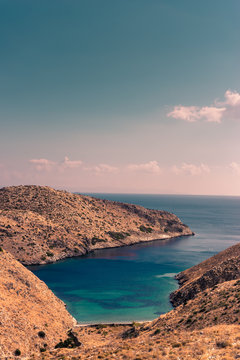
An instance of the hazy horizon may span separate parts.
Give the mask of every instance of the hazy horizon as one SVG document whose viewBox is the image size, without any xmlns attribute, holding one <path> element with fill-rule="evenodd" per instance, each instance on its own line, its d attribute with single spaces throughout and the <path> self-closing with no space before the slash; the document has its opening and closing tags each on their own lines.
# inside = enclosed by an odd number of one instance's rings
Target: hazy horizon
<svg viewBox="0 0 240 360">
<path fill-rule="evenodd" d="M 240 51 L 239 42 L 240 24 L 239 20 L 240 2 L 236 0 L 218 0 L 195 2 L 191 0 L 158 0 L 124 0 L 120 2 L 109 0 L 58 0 L 35 2 L 28 0 L 0 0 L 1 59 L 0 57 L 0 186 L 35 184 L 88 193 L 115 193 L 240 196 Z"/>
</svg>

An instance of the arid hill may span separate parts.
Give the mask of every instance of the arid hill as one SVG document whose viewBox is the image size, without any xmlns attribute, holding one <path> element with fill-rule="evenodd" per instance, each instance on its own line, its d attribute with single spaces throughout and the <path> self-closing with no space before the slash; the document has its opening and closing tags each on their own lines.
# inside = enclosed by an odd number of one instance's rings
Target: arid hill
<svg viewBox="0 0 240 360">
<path fill-rule="evenodd" d="M 49 263 L 63 258 L 82 255 L 90 251 L 101 248 L 115 247 L 132 244 L 143 241 L 148 241 L 156 239 L 165 239 L 178 236 L 193 234 L 191 230 L 174 215 L 165 211 L 151 210 L 139 206 L 98 199 L 92 197 L 74 194 L 63 191 L 57 191 L 50 187 L 33 186 L 14 186 L 0 189 L 0 245 L 12 254 L 22 263 L 28 265 Z"/>
<path fill-rule="evenodd" d="M 86 359 L 96 359 L 142 360 L 146 359 L 171 360 L 227 360 L 240 359 L 240 275 L 237 267 L 231 265 L 234 256 L 239 263 L 240 258 L 239 251 L 240 245 L 236 245 L 184 272 L 188 275 L 188 282 L 193 276 L 193 281 L 216 267 L 219 262 L 223 269 L 228 269 L 229 279 L 220 276 L 217 284 L 209 282 L 205 289 L 200 291 L 194 298 L 183 302 L 173 310 L 148 323 L 134 323 L 130 325 L 103 325 L 80 327 L 75 328 L 76 335 L 83 346 L 73 349 L 56 349 L 46 353 L 41 359 L 48 360 L 63 359 L 67 360 Z"/>
<path fill-rule="evenodd" d="M 64 304 L 48 289 L 46 285 L 4 250 L 0 250 L 0 359 L 57 360 L 99 359 L 140 360 L 148 359 L 169 360 L 225 360 L 240 359 L 240 244 L 238 244 L 177 275 L 180 286 L 170 297 L 175 308 L 152 322 L 136 323 L 129 325 L 113 325 L 78 326 L 66 310 Z M 151 239 L 191 234 L 191 230 L 173 215 L 162 211 L 148 210 L 138 206 L 111 202 L 54 190 L 46 187 L 23 186 L 0 189 L 0 218 L 2 247 L 10 251 L 24 263 L 32 263 L 52 261 L 69 256 L 78 255 L 97 248 L 120 246 Z"/>
<path fill-rule="evenodd" d="M 200 292 L 208 288 L 211 288 L 220 283 L 231 280 L 240 278 L 240 243 L 233 246 L 204 261 L 201 263 L 178 274 L 176 278 L 179 282 L 180 288 L 171 294 L 170 299 L 173 305 L 176 306 L 186 302 L 190 299 L 192 299 Z"/>
<path fill-rule="evenodd" d="M 240 274 L 236 264 L 240 261 L 239 244 L 228 249 L 192 268 L 185 271 L 185 285 L 198 286 L 197 280 L 213 270 L 213 274 L 219 276 L 218 281 L 209 281 L 204 289 L 198 290 L 192 298 L 185 299 L 171 311 L 151 322 L 139 323 L 133 323 L 129 325 L 110 325 L 80 326 L 74 323 L 73 319 L 66 310 L 64 304 L 48 289 L 46 285 L 4 250 L 0 252 L 0 359 L 57 360 L 101 359 L 138 360 L 148 359 L 171 360 L 207 360 L 211 359 L 220 360 L 240 359 Z"/>
<path fill-rule="evenodd" d="M 56 297 L 48 288 L 45 283 L 39 280 L 35 275 L 14 259 L 12 255 L 1 249 L 0 254 L 0 359 L 24 358 L 32 352 L 38 353 L 54 346 L 62 339 L 67 338 L 67 331 L 73 327 L 76 322 L 67 311 L 63 302 Z"/>
</svg>

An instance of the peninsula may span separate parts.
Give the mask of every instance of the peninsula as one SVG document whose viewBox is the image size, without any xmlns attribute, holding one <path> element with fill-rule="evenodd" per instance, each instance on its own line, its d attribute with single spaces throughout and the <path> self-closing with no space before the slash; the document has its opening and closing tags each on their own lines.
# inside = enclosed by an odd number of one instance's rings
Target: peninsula
<svg viewBox="0 0 240 360">
<path fill-rule="evenodd" d="M 83 255 L 92 250 L 122 246 L 159 239 L 165 239 L 193 234 L 189 227 L 181 222 L 177 216 L 166 211 L 150 210 L 140 206 L 99 199 L 93 197 L 75 194 L 64 191 L 59 191 L 48 187 L 29 185 L 31 186 L 13 186 L 0 189 L 0 246 L 11 254 L 23 264 L 27 265 L 51 263 L 64 258 Z"/>
</svg>

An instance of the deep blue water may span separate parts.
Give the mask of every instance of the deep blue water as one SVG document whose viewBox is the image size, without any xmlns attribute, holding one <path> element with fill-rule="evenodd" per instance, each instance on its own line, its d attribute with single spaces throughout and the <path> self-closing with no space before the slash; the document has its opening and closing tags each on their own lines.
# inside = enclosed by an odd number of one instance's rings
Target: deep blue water
<svg viewBox="0 0 240 360">
<path fill-rule="evenodd" d="M 196 233 L 196 235 L 163 241 L 159 240 L 152 242 L 114 249 L 99 250 L 87 256 L 65 260 L 54 264 L 31 267 L 34 273 L 41 279 L 53 290 L 55 294 L 65 302 L 69 311 L 79 322 L 84 323 L 143 320 L 153 319 L 158 315 L 172 309 L 169 300 L 169 294 L 179 286 L 174 279 L 175 274 L 187 268 L 240 241 L 240 197 L 177 196 L 173 195 L 151 195 L 95 194 L 95 196 L 112 200 L 137 204 L 154 209 L 163 209 L 174 213 Z"/>
</svg>

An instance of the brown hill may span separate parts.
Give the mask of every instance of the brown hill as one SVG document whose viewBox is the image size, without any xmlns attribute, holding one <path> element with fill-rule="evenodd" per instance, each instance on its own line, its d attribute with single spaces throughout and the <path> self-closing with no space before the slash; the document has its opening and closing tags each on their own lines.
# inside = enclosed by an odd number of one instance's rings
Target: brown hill
<svg viewBox="0 0 240 360">
<path fill-rule="evenodd" d="M 207 360 L 211 359 L 220 360 L 227 360 L 240 359 L 240 275 L 237 267 L 231 265 L 234 258 L 238 258 L 239 244 L 228 249 L 190 269 L 186 270 L 186 284 L 191 282 L 191 275 L 193 279 L 192 287 L 197 279 L 213 269 L 214 275 L 219 267 L 219 278 L 216 285 L 210 281 L 204 290 L 199 291 L 195 297 L 184 302 L 171 311 L 148 323 L 134 323 L 130 326 L 116 325 L 101 325 L 75 328 L 77 336 L 83 344 L 81 348 L 55 350 L 46 353 L 43 359 L 47 360 L 60 359 L 70 360 L 83 359 L 98 359 L 141 360 L 145 359 L 172 360 Z M 225 270 L 228 275 L 225 279 Z"/>
<path fill-rule="evenodd" d="M 207 289 L 185 305 L 181 305 L 170 312 L 149 323 L 134 323 L 130 325 L 101 325 L 75 328 L 75 332 L 83 346 L 75 349 L 58 349 L 48 352 L 40 358 L 45 360 L 62 359 L 66 360 L 89 359 L 95 360 L 99 359 L 140 360 L 154 359 L 163 360 L 231 360 L 240 358 L 240 280 L 233 280 L 219 284 L 213 289 Z"/>
<path fill-rule="evenodd" d="M 0 245 L 12 254 L 21 262 L 26 265 L 53 262 L 63 258 L 82 255 L 96 249 L 114 247 L 132 244 L 143 241 L 150 241 L 156 239 L 165 239 L 178 236 L 193 234 L 191 230 L 174 215 L 165 211 L 151 210 L 139 206 L 98 199 L 92 197 L 74 194 L 63 191 L 58 191 L 48 187 L 34 186 L 14 186 L 0 189 Z"/>
<path fill-rule="evenodd" d="M 0 338 L 0 359 L 29 359 L 55 360 L 98 359 L 141 360 L 145 359 L 174 360 L 196 359 L 203 360 L 227 360 L 240 358 L 240 276 L 237 264 L 239 244 L 228 249 L 192 268 L 187 270 L 181 274 L 181 279 L 185 275 L 183 285 L 194 286 L 199 278 L 204 278 L 205 289 L 198 290 L 193 298 L 185 300 L 174 309 L 151 322 L 141 323 L 134 323 L 130 325 L 118 325 L 74 326 L 74 320 L 67 312 L 63 303 L 54 296 L 47 286 L 5 251 L 0 251 L 0 311 L 1 315 Z M 82 345 L 75 347 L 69 334 L 74 334 Z M 212 282 L 213 276 L 207 275 L 212 269 L 217 281 Z M 68 333 L 69 327 L 73 327 L 73 333 Z M 210 278 L 209 283 L 205 280 Z"/>
<path fill-rule="evenodd" d="M 63 302 L 56 297 L 48 288 L 44 283 L 17 261 L 16 261 L 12 255 L 1 249 L 0 254 L 0 359 L 12 359 L 16 357 L 25 358 L 25 356 L 32 352 L 38 353 L 46 349 L 51 348 L 59 342 L 61 338 L 66 338 L 67 330 L 73 327 L 76 322 L 67 311 Z"/>
<path fill-rule="evenodd" d="M 240 277 L 240 244 L 236 244 L 201 263 L 178 274 L 176 277 L 181 287 L 170 295 L 170 300 L 174 306 L 178 306 L 179 304 L 186 303 L 189 299 L 193 299 L 198 293 L 208 288 L 211 288 L 220 283 L 231 280 L 236 279 Z"/>
</svg>

